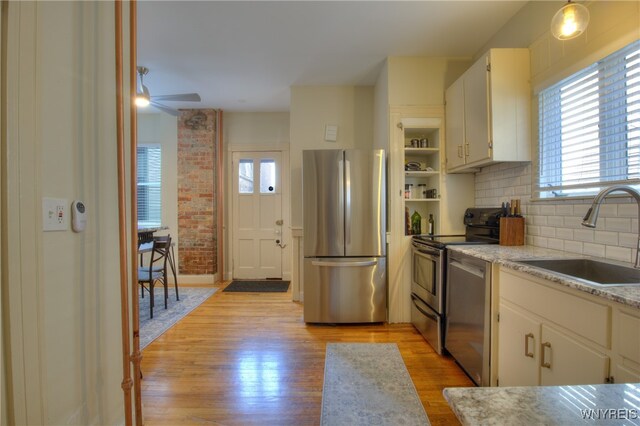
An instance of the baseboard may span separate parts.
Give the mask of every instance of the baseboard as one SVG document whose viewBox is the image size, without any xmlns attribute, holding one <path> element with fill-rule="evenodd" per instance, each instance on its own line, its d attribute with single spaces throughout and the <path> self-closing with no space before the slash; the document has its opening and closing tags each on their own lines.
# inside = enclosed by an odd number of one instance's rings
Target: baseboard
<svg viewBox="0 0 640 426">
<path fill-rule="evenodd" d="M 178 280 L 179 286 L 183 285 L 194 284 L 207 284 L 214 285 L 217 281 L 218 273 L 214 274 L 194 275 L 178 275 Z"/>
</svg>

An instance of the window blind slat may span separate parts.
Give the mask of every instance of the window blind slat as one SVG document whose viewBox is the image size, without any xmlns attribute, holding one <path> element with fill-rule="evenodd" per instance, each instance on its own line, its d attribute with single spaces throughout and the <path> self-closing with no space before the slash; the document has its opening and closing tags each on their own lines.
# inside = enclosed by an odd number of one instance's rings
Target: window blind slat
<svg viewBox="0 0 640 426">
<path fill-rule="evenodd" d="M 138 221 L 139 225 L 148 226 L 157 226 L 161 225 L 162 201 L 162 176 L 161 147 L 158 145 L 139 145 L 137 148 L 137 201 Z"/>
<path fill-rule="evenodd" d="M 539 171 L 535 183 L 540 197 L 553 197 L 593 193 L 603 186 L 619 183 L 640 183 L 640 40 L 542 91 L 539 95 L 540 138 L 539 151 Z"/>
</svg>

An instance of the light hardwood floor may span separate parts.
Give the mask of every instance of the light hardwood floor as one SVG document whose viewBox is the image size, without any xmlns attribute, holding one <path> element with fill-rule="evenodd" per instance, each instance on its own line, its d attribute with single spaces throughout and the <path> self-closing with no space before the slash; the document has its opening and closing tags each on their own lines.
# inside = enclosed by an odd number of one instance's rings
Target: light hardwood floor
<svg viewBox="0 0 640 426">
<path fill-rule="evenodd" d="M 221 288 L 213 296 L 144 350 L 142 364 L 143 375 L 142 392 L 144 420 L 146 424 L 287 425 L 317 425 L 320 419 L 326 342 L 396 342 L 432 424 L 437 425 L 459 424 L 442 395 L 444 387 L 471 386 L 471 382 L 451 359 L 438 356 L 410 324 L 362 326 L 306 326 L 302 319 L 302 305 L 291 301 L 291 293 L 223 293 Z"/>
</svg>

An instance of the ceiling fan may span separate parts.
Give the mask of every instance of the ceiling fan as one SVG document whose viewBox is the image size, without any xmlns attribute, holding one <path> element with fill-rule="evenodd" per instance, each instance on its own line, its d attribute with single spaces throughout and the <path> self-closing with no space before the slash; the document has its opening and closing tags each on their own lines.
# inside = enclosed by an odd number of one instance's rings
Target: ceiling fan
<svg viewBox="0 0 640 426">
<path fill-rule="evenodd" d="M 162 95 L 152 96 L 143 81 L 144 76 L 148 74 L 149 70 L 147 67 L 142 66 L 138 66 L 137 69 L 140 79 L 140 84 L 137 91 L 135 102 L 138 107 L 145 107 L 150 104 L 156 108 L 174 116 L 179 116 L 179 112 L 175 109 L 169 107 L 158 102 L 159 101 L 176 101 L 199 102 L 202 100 L 198 93 L 190 93 L 167 95 Z"/>
</svg>

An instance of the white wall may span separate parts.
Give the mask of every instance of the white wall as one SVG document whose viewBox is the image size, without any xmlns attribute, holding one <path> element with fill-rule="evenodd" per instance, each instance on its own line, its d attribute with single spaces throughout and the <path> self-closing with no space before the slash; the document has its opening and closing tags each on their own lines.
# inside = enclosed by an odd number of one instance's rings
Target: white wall
<svg viewBox="0 0 640 426">
<path fill-rule="evenodd" d="M 308 149 L 373 148 L 373 87 L 367 86 L 295 86 L 291 88 L 290 121 L 291 154 L 290 158 L 291 180 L 291 197 L 292 227 L 302 227 L 302 151 Z M 338 126 L 337 142 L 328 142 L 324 140 L 325 125 L 334 125 Z"/>
<path fill-rule="evenodd" d="M 267 144 L 289 143 L 289 131 L 290 121 L 288 112 L 225 112 L 223 120 L 224 125 L 223 140 L 224 146 L 243 144 L 254 144 L 258 145 Z"/>
<path fill-rule="evenodd" d="M 2 215 L 7 224 L 1 239 L 13 249 L 2 253 L 5 317 L 2 324 L 4 334 L 11 329 L 5 350 L 11 354 L 7 387 L 11 395 L 9 421 L 19 424 L 123 424 L 122 369 L 117 218 L 114 45 L 113 4 L 105 2 L 10 2 L 8 6 L 7 67 L 7 103 L 13 107 L 7 111 L 7 136 L 2 168 L 6 176 Z M 73 199 L 83 200 L 87 206 L 88 224 L 84 233 L 74 233 L 69 228 L 61 232 L 42 232 L 42 197 L 64 198 L 70 204 Z"/>
<path fill-rule="evenodd" d="M 229 240 L 232 223 L 230 219 L 232 215 L 232 201 L 230 197 L 232 193 L 230 163 L 231 149 L 237 149 L 258 150 L 262 147 L 283 147 L 289 144 L 290 121 L 288 112 L 225 112 L 223 116 L 223 128 L 224 164 L 225 211 L 223 228 L 224 260 L 224 279 L 231 279 L 231 262 L 232 258 L 231 245 Z M 291 276 L 291 253 L 283 257 L 283 276 Z M 290 250 L 291 246 L 290 226 L 286 226 L 283 235 L 283 242 L 289 246 L 286 250 Z M 290 222 L 290 203 L 283 206 L 283 218 Z M 289 198 L 283 186 L 283 202 Z M 283 176 L 288 176 L 289 167 L 283 166 L 288 168 Z"/>
<path fill-rule="evenodd" d="M 444 91 L 450 85 L 471 65 L 470 58 L 419 57 L 389 57 L 387 61 L 388 71 L 388 103 L 393 106 L 405 106 L 416 105 L 421 106 L 444 105 Z"/>
<path fill-rule="evenodd" d="M 481 172 L 476 174 L 476 206 L 495 206 L 512 198 L 521 198 L 526 219 L 526 243 L 534 246 L 545 247 L 629 262 L 635 258 L 635 247 L 637 243 L 637 206 L 627 198 L 610 199 L 601 210 L 601 217 L 595 230 L 582 227 L 580 222 L 588 207 L 589 200 L 531 201 L 533 178 L 537 169 L 535 160 L 532 164 L 526 163 L 500 164 L 484 168 Z M 591 18 L 587 33 L 571 41 L 561 42 L 551 37 L 548 26 L 550 18 L 564 3 L 529 2 L 484 49 L 491 47 L 517 47 L 513 44 L 528 45 L 531 50 L 531 69 L 534 94 L 539 90 L 596 61 L 640 38 L 640 2 L 593 1 L 586 4 L 590 11 Z M 532 122 L 533 157 L 537 159 L 537 98 L 534 96 Z"/>
</svg>

